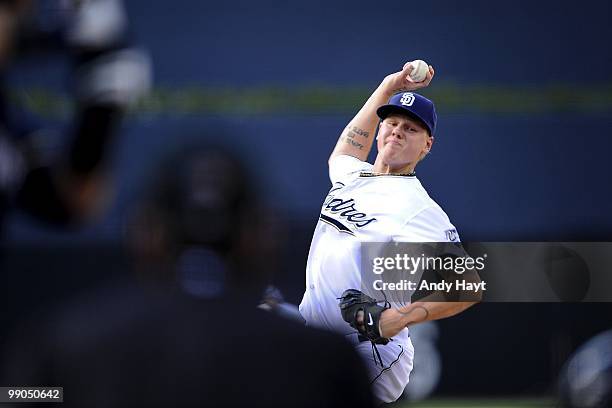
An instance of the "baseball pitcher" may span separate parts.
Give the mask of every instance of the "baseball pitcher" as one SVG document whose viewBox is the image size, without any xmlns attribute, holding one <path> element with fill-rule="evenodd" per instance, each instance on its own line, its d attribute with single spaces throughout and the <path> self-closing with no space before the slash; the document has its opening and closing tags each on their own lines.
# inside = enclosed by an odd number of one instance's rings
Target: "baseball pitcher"
<svg viewBox="0 0 612 408">
<path fill-rule="evenodd" d="M 343 131 L 329 160 L 329 171 L 332 187 L 323 204 L 311 245 L 307 263 L 305 292 L 299 310 L 308 325 L 332 330 L 343 334 L 354 344 L 369 368 L 374 393 L 380 402 L 393 402 L 399 398 L 408 382 L 413 365 L 414 350 L 408 329 L 410 325 L 451 316 L 463 311 L 476 302 L 442 302 L 420 301 L 396 307 L 381 304 L 360 291 L 360 243 L 368 242 L 460 242 L 455 228 L 442 208 L 431 199 L 415 174 L 415 167 L 430 151 L 434 142 L 437 118 L 433 102 L 413 91 L 428 86 L 435 74 L 431 65 L 424 80 L 417 82 L 411 79 L 412 65 L 407 62 L 401 71 L 386 76 L 361 109 Z M 378 151 L 374 165 L 366 161 L 375 137 Z"/>
</svg>

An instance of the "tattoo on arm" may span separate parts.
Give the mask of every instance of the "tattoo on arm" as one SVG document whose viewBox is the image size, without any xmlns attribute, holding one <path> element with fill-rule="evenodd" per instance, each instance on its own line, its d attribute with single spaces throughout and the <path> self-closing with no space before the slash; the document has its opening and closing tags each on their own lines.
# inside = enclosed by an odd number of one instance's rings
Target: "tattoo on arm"
<svg viewBox="0 0 612 408">
<path fill-rule="evenodd" d="M 360 150 L 364 150 L 365 146 L 363 144 L 356 141 L 356 136 L 360 136 L 368 139 L 370 133 L 356 126 L 352 126 L 351 128 L 347 127 L 344 133 L 340 137 L 338 143 L 339 145 L 345 143 L 351 146 Z"/>
<path fill-rule="evenodd" d="M 405 315 L 409 315 L 416 311 L 418 309 L 422 309 L 425 313 L 425 317 L 419 320 L 414 320 L 409 321 L 407 325 L 409 325 L 413 323 L 423 322 L 427 320 L 429 316 L 429 311 L 424 306 L 418 305 L 411 310 L 405 313 L 401 312 L 399 312 Z"/>
<path fill-rule="evenodd" d="M 347 129 L 347 137 L 351 138 L 355 138 L 355 136 L 361 136 L 365 138 L 369 138 L 369 132 L 355 126 L 354 125 L 351 129 Z"/>
<path fill-rule="evenodd" d="M 359 150 L 363 150 L 364 147 L 363 144 L 357 142 L 352 139 L 348 138 L 344 138 L 345 142 L 350 145 L 359 149 Z"/>
</svg>

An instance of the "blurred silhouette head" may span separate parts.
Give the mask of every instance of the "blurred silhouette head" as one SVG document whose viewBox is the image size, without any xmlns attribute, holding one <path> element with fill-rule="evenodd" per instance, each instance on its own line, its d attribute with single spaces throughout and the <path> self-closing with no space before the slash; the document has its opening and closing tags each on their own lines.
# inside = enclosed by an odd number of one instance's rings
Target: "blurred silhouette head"
<svg viewBox="0 0 612 408">
<path fill-rule="evenodd" d="M 153 176 L 130 225 L 129 243 L 138 260 L 149 265 L 143 272 L 168 276 L 168 269 L 175 270 L 177 262 L 186 250 L 204 249 L 223 260 L 229 285 L 242 285 L 266 280 L 263 263 L 268 254 L 270 239 L 268 217 L 256 198 L 250 175 L 238 158 L 226 150 L 216 147 L 190 147 L 168 158 Z"/>
</svg>

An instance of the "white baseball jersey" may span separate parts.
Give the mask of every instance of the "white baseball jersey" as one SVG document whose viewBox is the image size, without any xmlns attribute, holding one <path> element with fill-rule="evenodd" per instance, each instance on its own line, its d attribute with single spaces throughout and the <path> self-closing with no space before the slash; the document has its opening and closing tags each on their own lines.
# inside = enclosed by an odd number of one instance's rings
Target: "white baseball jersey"
<svg viewBox="0 0 612 408">
<path fill-rule="evenodd" d="M 343 334 L 361 350 L 365 352 L 364 344 L 357 340 L 356 331 L 343 320 L 338 305 L 338 299 L 345 290 L 350 288 L 361 289 L 361 267 L 360 242 L 434 242 L 459 241 L 458 234 L 445 213 L 428 195 L 416 176 L 372 174 L 372 165 L 351 156 L 339 155 L 330 160 L 330 178 L 333 185 L 323 204 L 311 244 L 306 271 L 306 289 L 299 310 L 308 325 L 332 330 Z M 392 392 L 374 389 L 379 399 L 390 402 L 398 398 L 406 385 L 412 365 L 412 346 L 407 329 L 403 329 L 387 346 L 378 346 L 383 358 L 384 366 L 399 360 L 397 349 L 405 355 L 403 378 L 393 381 Z M 381 366 L 378 370 L 372 369 L 371 374 L 380 376 Z"/>
</svg>

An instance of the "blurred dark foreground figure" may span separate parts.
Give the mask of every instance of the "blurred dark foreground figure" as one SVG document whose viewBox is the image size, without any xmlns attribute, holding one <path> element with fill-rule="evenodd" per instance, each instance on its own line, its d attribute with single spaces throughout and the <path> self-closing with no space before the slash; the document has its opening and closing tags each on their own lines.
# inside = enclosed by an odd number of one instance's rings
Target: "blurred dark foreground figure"
<svg viewBox="0 0 612 408">
<path fill-rule="evenodd" d="M 607 330 L 595 336 L 579 347 L 568 360 L 559 375 L 558 386 L 559 406 L 574 408 L 606 408 L 612 406 L 612 330 Z"/>
<path fill-rule="evenodd" d="M 10 250 L 3 246 L 3 224 L 8 214 L 16 210 L 56 228 L 74 227 L 90 221 L 105 210 L 109 198 L 107 170 L 108 158 L 126 112 L 149 89 L 151 77 L 150 62 L 147 53 L 133 47 L 128 37 L 128 24 L 121 0 L 39 0 L 0 0 L 0 277 L 4 282 L 0 287 L 0 349 L 4 346 L 5 334 L 30 311 L 30 307 L 40 303 L 35 294 L 39 275 L 55 272 L 43 267 L 29 271 L 29 275 L 15 278 L 15 271 L 4 263 Z M 34 67 L 42 61 L 40 76 L 45 78 L 45 60 L 61 56 L 70 67 L 66 76 L 72 111 L 71 126 L 50 131 L 49 126 L 21 107 L 12 93 L 11 75 L 18 71 L 24 58 Z M 65 147 L 53 154 L 42 146 L 45 138 L 40 135 L 56 134 L 57 140 L 49 141 L 53 146 L 66 139 Z M 46 25 L 42 21 L 54 20 L 56 24 Z"/>
<path fill-rule="evenodd" d="M 105 166 L 109 150 L 124 114 L 150 88 L 151 74 L 150 62 L 146 53 L 129 45 L 127 31 L 127 19 L 120 0 L 58 1 L 0 0 L 0 234 L 5 213 L 10 209 L 17 208 L 40 220 L 56 225 L 74 225 L 89 218 L 102 210 L 106 195 Z M 36 139 L 42 129 L 38 120 L 23 110 L 12 100 L 6 78 L 14 61 L 27 55 L 43 59 L 55 54 L 65 56 L 71 67 L 68 81 L 74 109 L 73 124 L 69 131 L 69 146 L 55 158 L 45 158 Z M 57 20 L 57 24 L 48 29 L 36 22 L 35 15 L 40 19 Z M 43 8 L 46 3 L 50 11 Z"/>
<path fill-rule="evenodd" d="M 140 217 L 129 227 L 129 235 L 139 254 L 138 284 L 123 282 L 81 297 L 52 315 L 33 323 L 15 335 L 2 385 L 64 386 L 64 405 L 85 407 L 134 406 L 301 406 L 305 407 L 372 406 L 372 398 L 361 361 L 342 337 L 309 329 L 298 323 L 279 318 L 256 307 L 267 279 L 265 258 L 269 255 L 269 233 L 249 180 L 249 174 L 235 158 L 220 150 L 191 149 L 188 154 L 179 156 L 170 167 L 164 166 L 165 174 L 146 196 L 148 205 L 141 207 Z M 176 286 L 176 262 L 187 249 L 198 248 L 207 254 L 191 269 L 216 269 L 212 276 L 224 276 L 221 295 L 207 297 L 190 295 Z M 145 276 L 145 265 L 156 266 L 151 276 Z"/>
</svg>

